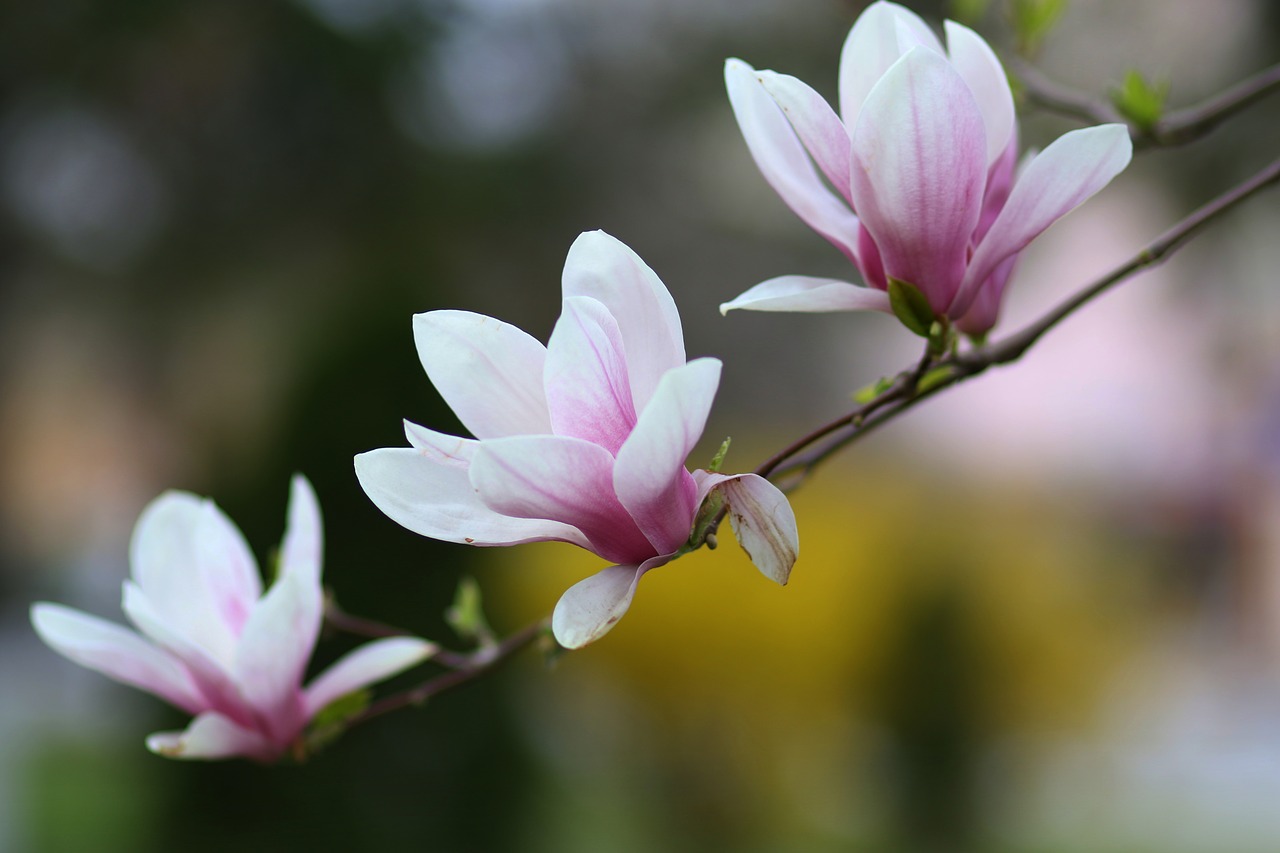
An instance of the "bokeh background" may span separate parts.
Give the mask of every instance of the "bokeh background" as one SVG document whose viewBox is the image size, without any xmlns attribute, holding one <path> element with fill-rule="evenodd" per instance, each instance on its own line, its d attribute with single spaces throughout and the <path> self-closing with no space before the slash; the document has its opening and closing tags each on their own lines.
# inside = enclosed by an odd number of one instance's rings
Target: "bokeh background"
<svg viewBox="0 0 1280 853">
<path fill-rule="evenodd" d="M 756 282 L 783 272 L 848 277 L 842 257 L 786 210 L 754 169 L 722 92 L 726 55 L 797 75 L 832 96 L 840 42 L 863 4 L 833 0 L 68 0 L 0 4 L 0 849 L 18 851 L 434 850 L 445 851 L 1275 851 L 1280 845 L 1280 198 L 1255 198 L 1163 267 L 1127 284 L 1056 331 L 1022 362 L 954 390 L 844 454 L 794 496 L 805 545 L 789 587 L 773 587 L 728 542 L 647 576 L 632 612 L 605 640 L 548 668 L 531 652 L 482 682 L 354 731 L 303 767 L 172 763 L 144 751 L 145 734 L 185 724 L 177 711 L 55 656 L 29 630 L 29 603 L 50 598 L 116 619 L 130 529 L 144 503 L 168 487 L 214 496 L 263 556 L 279 540 L 290 473 L 301 470 L 316 484 L 327 520 L 327 579 L 347 609 L 456 644 L 441 616 L 461 575 L 479 577 L 495 626 L 509 631 L 548 612 L 563 589 L 600 566 L 566 545 L 479 551 L 422 540 L 379 515 L 354 482 L 352 454 L 402 443 L 401 419 L 456 428 L 415 360 L 410 315 L 449 306 L 495 315 L 546 339 L 559 308 L 558 271 L 576 234 L 601 227 L 633 246 L 669 285 L 684 317 L 689 354 L 724 358 L 724 380 L 698 465 L 731 433 L 730 470 L 747 470 L 783 443 L 847 409 L 851 391 L 908 363 L 917 342 L 886 316 L 730 315 L 715 307 Z M 1274 97 L 1196 145 L 1142 155 L 1110 188 L 1035 244 L 1015 283 L 1004 329 L 1035 315 L 1276 155 L 1280 106 Z M 1131 67 L 1171 80 L 1175 107 L 1210 95 L 1280 56 L 1280 14 L 1266 0 L 1073 0 L 1037 60 L 1056 79 L 1102 94 Z M 1023 134 L 1041 146 L 1072 123 L 1029 111 Z M 1010 37 L 996 0 L 976 25 L 997 45 Z M 351 641 L 329 637 L 316 661 L 335 658 Z M 936 23 L 955 10 L 934 1 L 916 6 Z"/>
</svg>

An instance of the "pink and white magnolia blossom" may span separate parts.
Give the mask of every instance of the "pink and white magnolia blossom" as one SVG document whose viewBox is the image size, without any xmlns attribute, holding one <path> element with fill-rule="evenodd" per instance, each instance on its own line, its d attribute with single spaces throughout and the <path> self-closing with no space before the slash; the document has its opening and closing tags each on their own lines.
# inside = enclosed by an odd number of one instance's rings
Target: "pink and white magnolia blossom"
<svg viewBox="0 0 1280 853">
<path fill-rule="evenodd" d="M 304 688 L 300 685 L 324 617 L 321 581 L 322 532 L 318 503 L 310 484 L 299 475 L 292 482 L 287 528 L 280 551 L 278 577 L 264 596 L 257 564 L 238 529 L 212 502 L 186 492 L 168 491 L 145 508 L 134 530 L 131 545 L 132 579 L 124 581 L 123 609 L 139 632 L 55 603 L 36 603 L 30 613 L 35 630 L 50 647 L 77 663 L 154 694 L 196 717 L 185 731 L 156 733 L 147 738 L 148 749 L 169 757 L 203 759 L 242 757 L 271 763 L 296 746 L 308 722 L 330 702 L 423 661 L 434 653 L 435 645 L 413 637 L 394 637 L 367 643 L 341 658 Z"/>
<path fill-rule="evenodd" d="M 1068 132 L 1015 170 L 1017 142 L 1013 100 L 1005 73 L 990 47 L 973 31 L 952 21 L 945 22 L 946 48 L 918 16 L 895 3 L 876 2 L 859 15 L 844 44 L 839 69 L 839 116 L 816 91 L 794 77 L 756 69 L 737 59 L 727 60 L 725 75 L 731 106 L 753 157 L 768 182 L 803 221 L 841 250 L 861 273 L 866 288 L 824 277 L 782 276 L 757 285 L 720 308 L 783 311 L 891 310 L 887 292 L 890 278 L 914 285 L 927 299 L 935 316 L 948 318 L 969 334 L 982 335 L 995 324 L 1003 291 L 1019 252 L 1054 222 L 1101 189 L 1128 164 L 1133 149 L 1125 126 L 1110 124 Z"/>
<path fill-rule="evenodd" d="M 628 609 L 641 576 L 683 554 L 700 507 L 714 490 L 724 498 L 736 536 L 763 574 L 785 584 L 799 549 L 794 514 L 782 493 L 762 477 L 686 470 L 684 461 L 701 436 L 720 377 L 721 362 L 709 357 L 686 362 L 680 320 L 673 300 L 660 279 L 630 248 L 600 231 L 582 234 L 572 245 L 564 267 L 562 312 L 546 347 L 517 328 L 487 316 L 455 310 L 432 311 L 413 317 L 418 354 L 431 381 L 475 439 L 449 436 L 406 421 L 407 448 L 385 448 L 357 455 L 354 466 L 363 489 L 381 510 L 404 527 L 431 538 L 483 547 L 551 540 L 570 542 L 616 564 L 574 585 L 558 600 L 551 629 L 560 645 L 576 649 L 604 635 Z"/>
</svg>

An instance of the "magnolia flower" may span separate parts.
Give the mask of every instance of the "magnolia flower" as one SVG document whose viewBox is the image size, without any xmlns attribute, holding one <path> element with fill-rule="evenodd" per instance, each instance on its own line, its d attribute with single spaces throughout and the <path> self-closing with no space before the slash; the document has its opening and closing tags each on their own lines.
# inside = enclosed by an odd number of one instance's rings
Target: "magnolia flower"
<svg viewBox="0 0 1280 853">
<path fill-rule="evenodd" d="M 946 49 L 919 16 L 894 3 L 876 2 L 857 19 L 844 44 L 839 73 L 839 117 L 820 95 L 798 79 L 729 59 L 724 73 L 732 108 L 758 167 L 782 198 L 809 225 L 840 249 L 861 273 L 866 288 L 830 279 L 788 275 L 763 282 L 720 308 L 786 311 L 892 310 L 888 291 L 894 279 L 921 292 L 933 316 L 949 318 L 970 334 L 983 334 L 995 323 L 1003 290 L 1019 252 L 1046 228 L 1105 186 L 1131 159 L 1131 144 L 1124 125 L 1109 124 L 1066 133 L 1014 173 L 1017 143 L 1013 101 L 1004 71 L 989 46 L 973 31 L 952 21 L 945 22 Z"/>
<path fill-rule="evenodd" d="M 185 731 L 157 733 L 146 739 L 149 750 L 170 757 L 214 759 L 241 756 L 270 763 L 296 745 L 307 723 L 332 701 L 423 661 L 434 653 L 435 646 L 417 638 L 397 637 L 373 641 L 344 656 L 304 688 L 300 685 L 322 622 L 321 558 L 322 536 L 319 507 L 308 481 L 299 475 L 292 482 L 287 528 L 280 551 L 278 577 L 264 596 L 256 563 L 237 527 L 211 502 L 185 492 L 169 491 L 146 507 L 134 530 L 131 545 L 132 580 L 124 581 L 123 609 L 140 633 L 61 605 L 39 602 L 32 607 L 31 619 L 39 636 L 58 653 L 116 680 L 145 690 L 196 716 Z"/>
<path fill-rule="evenodd" d="M 475 439 L 452 437 L 406 421 L 409 448 L 383 448 L 356 456 L 355 467 L 362 486 L 377 507 L 405 528 L 432 538 L 483 547 L 549 540 L 571 542 L 615 564 L 573 586 L 560 598 L 551 619 L 554 636 L 563 647 L 578 648 L 604 635 L 628 609 L 641 576 L 683 554 L 700 507 L 714 491 L 725 501 L 737 538 L 766 577 L 785 584 L 798 551 L 795 520 L 785 496 L 762 477 L 685 470 L 684 461 L 702 433 L 719 380 L 721 362 L 707 357 L 686 363 L 680 320 L 671 296 L 653 271 L 623 243 L 600 231 L 582 234 L 570 249 L 563 272 L 563 310 L 546 347 L 515 327 L 483 315 L 447 309 L 414 316 L 416 349 L 429 378 Z"/>
</svg>

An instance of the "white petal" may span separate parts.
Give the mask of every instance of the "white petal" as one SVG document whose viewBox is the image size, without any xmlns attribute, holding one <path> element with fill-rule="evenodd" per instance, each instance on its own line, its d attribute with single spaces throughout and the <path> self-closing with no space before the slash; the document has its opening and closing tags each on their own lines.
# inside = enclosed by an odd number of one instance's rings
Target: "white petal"
<svg viewBox="0 0 1280 853">
<path fill-rule="evenodd" d="M 291 484 L 291 494 L 288 506 L 288 519 L 280 553 L 280 575 L 300 573 L 312 584 L 318 586 L 320 582 L 323 553 L 323 533 L 319 504 L 313 488 L 307 479 L 300 475 L 294 475 Z"/>
<path fill-rule="evenodd" d="M 542 388 L 542 377 L 545 349 L 542 344 L 515 327 L 490 317 L 465 311 L 442 310 L 415 315 L 413 321 L 415 343 L 421 361 L 431 381 L 462 423 L 478 438 L 534 433 L 549 433 L 551 429 Z"/>
<path fill-rule="evenodd" d="M 1004 153 L 1014 129 L 1015 115 L 1013 98 L 1004 69 L 990 47 L 977 33 L 962 25 L 949 20 L 944 23 L 951 62 L 974 95 L 983 116 L 986 133 L 988 167 L 994 164 Z"/>
<path fill-rule="evenodd" d="M 469 478 L 469 466 L 456 465 L 456 460 L 441 460 L 436 452 L 411 448 L 383 448 L 355 456 L 355 470 L 361 486 L 375 505 L 390 518 L 415 533 L 439 540 L 483 546 L 499 546 L 546 540 L 565 541 L 588 548 L 586 538 L 575 528 L 556 521 L 510 517 L 494 511 L 480 500 Z M 466 452 L 473 453 L 477 443 Z"/>
<path fill-rule="evenodd" d="M 891 313 L 888 296 L 886 292 L 834 279 L 789 275 L 764 281 L 730 301 L 719 305 L 722 316 L 732 310 L 745 310 L 783 312 L 819 312 L 873 310 Z"/>
<path fill-rule="evenodd" d="M 198 713 L 203 707 L 203 700 L 189 672 L 174 656 L 148 642 L 134 632 L 115 624 L 64 606 L 48 603 L 37 603 L 31 607 L 31 620 L 34 628 L 43 641 L 60 654 L 81 665 L 95 670 L 113 679 L 149 692 L 190 713 Z"/>
<path fill-rule="evenodd" d="M 704 498 L 711 490 L 718 489 L 725 498 L 729 517 L 736 539 L 762 574 L 780 584 L 786 584 L 799 552 L 798 531 L 794 513 L 785 495 L 766 479 L 754 474 L 724 475 L 700 471 L 695 473 L 699 483 L 700 498 Z"/>
<path fill-rule="evenodd" d="M 827 186 L 814 168 L 809 155 L 781 108 L 764 87 L 756 70 L 741 60 L 729 59 L 725 67 L 725 81 L 732 109 L 746 143 L 762 175 L 789 207 L 810 227 L 836 246 L 856 265 L 857 259 L 856 241 L 858 220 L 846 203 Z"/>
<path fill-rule="evenodd" d="M 146 743 L 148 749 L 160 755 L 172 758 L 209 760 L 242 757 L 264 762 L 274 762 L 283 752 L 285 745 L 273 741 L 259 733 L 241 726 L 217 712 L 206 712 L 196 717 L 184 732 L 158 732 L 148 737 Z"/>
<path fill-rule="evenodd" d="M 563 594 L 553 611 L 552 630 L 556 641 L 565 648 L 578 649 L 598 639 L 608 632 L 629 609 L 640 577 L 650 569 L 663 565 L 670 560 L 670 556 L 654 557 L 640 565 L 614 565 L 577 583 Z"/>
<path fill-rule="evenodd" d="M 696 486 L 683 463 L 701 436 L 720 380 L 721 364 L 717 359 L 702 358 L 666 373 L 649 404 L 641 413 L 634 431 L 617 454 L 612 481 L 617 496 L 658 554 L 673 553 L 688 539 L 696 510 Z"/>
<path fill-rule="evenodd" d="M 311 682 L 304 692 L 304 713 L 308 720 L 327 705 L 344 695 L 395 675 L 430 658 L 439 648 L 434 644 L 414 637 L 391 637 L 373 641 L 361 646 L 342 657 Z"/>
<path fill-rule="evenodd" d="M 192 642 L 208 650 L 218 660 L 230 660 L 238 634 L 253 604 L 261 594 L 261 581 L 255 561 L 238 528 L 211 502 L 183 492 L 167 492 L 145 508 L 134 530 L 131 543 L 132 576 L 161 615 Z"/>
<path fill-rule="evenodd" d="M 602 303 L 617 323 L 627 357 L 627 366 L 635 408 L 640 409 L 647 403 L 663 373 L 686 362 L 681 323 L 675 304 L 667 288 L 649 266 L 629 247 L 602 230 L 582 233 L 569 249 L 562 277 L 563 297 L 588 296 Z"/>
</svg>

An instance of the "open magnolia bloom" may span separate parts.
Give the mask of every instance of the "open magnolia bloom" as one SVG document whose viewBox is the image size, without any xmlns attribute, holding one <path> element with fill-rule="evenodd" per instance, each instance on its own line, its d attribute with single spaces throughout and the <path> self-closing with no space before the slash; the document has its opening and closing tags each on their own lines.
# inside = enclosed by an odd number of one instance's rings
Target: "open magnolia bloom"
<svg viewBox="0 0 1280 853">
<path fill-rule="evenodd" d="M 757 69 L 731 58 L 724 69 L 730 102 L 749 149 L 766 180 L 806 223 L 840 249 L 861 273 L 865 287 L 830 279 L 788 275 L 766 281 L 720 307 L 723 313 L 733 309 L 818 312 L 870 309 L 903 313 L 888 297 L 892 280 L 909 285 L 924 296 L 933 317 L 947 317 L 970 335 L 983 335 L 995 324 L 1005 284 L 1020 251 L 1054 222 L 1101 189 L 1128 164 L 1133 149 L 1126 128 L 1116 123 L 1068 132 L 1015 171 L 1017 140 L 1013 101 L 1005 73 L 990 47 L 973 31 L 952 21 L 945 22 L 946 48 L 917 15 L 894 3 L 876 2 L 860 15 L 844 43 L 839 72 L 839 116 L 816 91 L 794 77 Z M 932 317 L 903 319 L 916 329 Z"/>
<path fill-rule="evenodd" d="M 600 231 L 582 234 L 571 247 L 563 272 L 563 309 L 546 347 L 517 328 L 486 316 L 447 309 L 414 316 L 415 341 L 422 364 L 437 389 L 475 439 L 458 438 L 406 422 L 406 435 L 412 447 L 376 449 L 354 458 L 361 486 L 380 509 L 403 527 L 432 538 L 483 547 L 549 540 L 571 542 L 615 564 L 569 588 L 555 608 L 551 627 L 559 644 L 578 649 L 606 633 L 628 609 L 640 577 L 686 550 L 699 509 L 712 493 L 725 502 L 737 538 L 766 577 L 785 584 L 798 551 L 795 518 L 784 495 L 762 477 L 687 471 L 683 462 L 701 436 L 720 377 L 721 362 L 707 357 L 686 363 L 680 320 L 671 296 L 653 271 L 623 243 Z"/>
<path fill-rule="evenodd" d="M 50 647 L 77 663 L 154 694 L 196 717 L 185 731 L 152 734 L 146 741 L 150 750 L 169 757 L 211 759 L 241 756 L 268 763 L 301 746 L 300 738 L 311 719 L 331 702 L 429 658 L 437 647 L 418 638 L 396 637 L 372 641 L 344 656 L 303 689 L 302 679 L 324 617 L 321 581 L 322 532 L 318 503 L 310 484 L 299 475 L 292 482 L 287 528 L 279 555 L 278 577 L 264 596 L 257 564 L 238 529 L 212 502 L 184 492 L 168 491 L 146 507 L 135 528 L 131 544 L 132 579 L 124 582 L 123 609 L 140 633 L 61 605 L 37 602 L 30 611 L 35 630 Z"/>
</svg>

